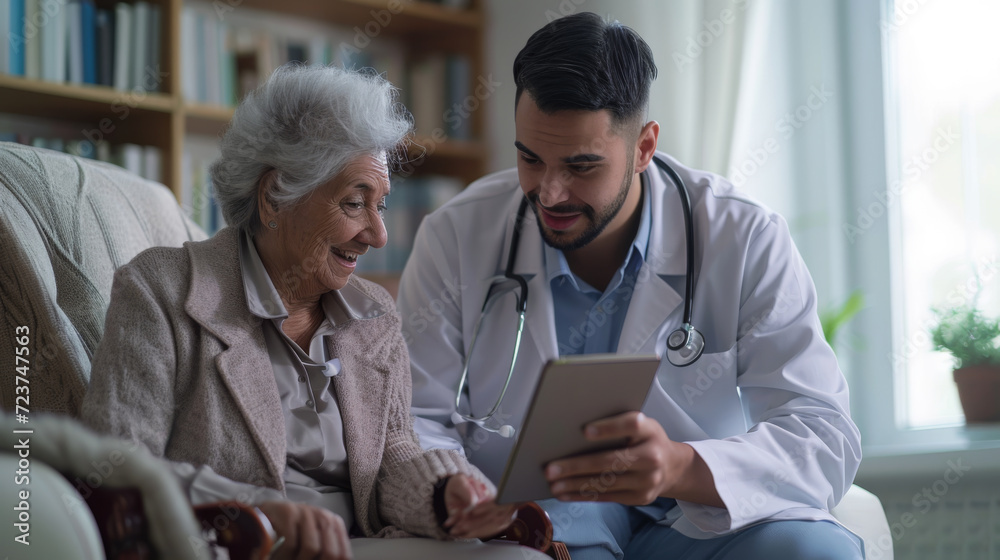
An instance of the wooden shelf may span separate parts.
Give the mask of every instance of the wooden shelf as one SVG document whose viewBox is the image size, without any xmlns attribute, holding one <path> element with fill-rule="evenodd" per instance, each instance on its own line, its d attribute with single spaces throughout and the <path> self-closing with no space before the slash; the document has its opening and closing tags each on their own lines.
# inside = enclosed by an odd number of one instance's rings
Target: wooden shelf
<svg viewBox="0 0 1000 560">
<path fill-rule="evenodd" d="M 148 111 L 169 114 L 177 105 L 175 98 L 167 94 L 125 91 L 121 91 L 102 86 L 50 82 L 0 74 L 0 108 L 5 112 L 70 120 L 92 120 L 107 117 L 116 120 L 127 113 Z"/>
<path fill-rule="evenodd" d="M 357 27 L 372 39 L 378 36 L 399 36 L 462 32 L 475 33 L 483 30 L 484 20 L 480 11 L 453 9 L 419 0 L 284 0 L 277 2 L 270 0 L 243 0 L 242 6 L 327 22 L 352 28 Z"/>
<path fill-rule="evenodd" d="M 467 184 L 482 176 L 486 166 L 487 156 L 487 148 L 483 142 L 471 141 L 446 140 L 438 143 L 431 138 L 416 136 L 408 149 L 409 164 L 404 168 L 413 173 L 429 173 L 447 175 L 459 177 Z"/>
<path fill-rule="evenodd" d="M 193 104 L 186 104 L 183 108 L 186 132 L 200 135 L 217 136 L 223 131 L 232 118 L 234 112 L 233 108 L 215 105 Z"/>
</svg>

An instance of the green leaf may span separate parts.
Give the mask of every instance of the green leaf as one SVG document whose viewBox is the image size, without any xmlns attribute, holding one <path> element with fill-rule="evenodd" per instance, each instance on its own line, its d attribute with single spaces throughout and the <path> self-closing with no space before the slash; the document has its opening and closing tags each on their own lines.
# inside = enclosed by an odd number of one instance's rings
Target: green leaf
<svg viewBox="0 0 1000 560">
<path fill-rule="evenodd" d="M 954 358 L 956 368 L 987 364 L 1000 365 L 1000 320 L 985 318 L 978 309 L 966 305 L 942 310 L 936 309 L 932 310 L 939 321 L 931 332 L 935 350 L 950 352 Z"/>
<path fill-rule="evenodd" d="M 820 315 L 821 324 L 825 337 L 829 345 L 833 346 L 837 334 L 841 327 L 852 319 L 864 306 L 864 298 L 863 293 L 859 290 L 855 290 L 849 297 L 845 303 L 838 309 L 824 311 Z"/>
</svg>

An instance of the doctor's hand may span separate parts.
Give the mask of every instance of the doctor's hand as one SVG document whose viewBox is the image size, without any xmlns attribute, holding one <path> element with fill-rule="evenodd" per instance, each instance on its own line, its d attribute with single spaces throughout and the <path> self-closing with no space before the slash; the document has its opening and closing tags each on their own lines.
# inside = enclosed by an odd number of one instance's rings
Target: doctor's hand
<svg viewBox="0 0 1000 560">
<path fill-rule="evenodd" d="M 464 538 L 488 538 L 498 535 L 510 525 L 516 512 L 516 505 L 497 505 L 494 497 L 485 484 L 463 474 L 457 474 L 450 477 L 445 488 L 444 501 L 449 516 L 442 525 L 451 537 Z"/>
<path fill-rule="evenodd" d="M 705 462 L 690 445 L 670 440 L 659 422 L 639 412 L 629 412 L 587 424 L 584 431 L 586 439 L 593 441 L 626 438 L 628 443 L 623 448 L 553 461 L 547 465 L 545 473 L 554 497 L 564 501 L 598 501 L 615 502 L 627 505 L 646 505 L 663 496 L 719 507 L 725 507 L 716 489 L 712 475 Z"/>
<path fill-rule="evenodd" d="M 285 540 L 271 558 L 282 560 L 348 560 L 353 557 L 347 529 L 342 518 L 326 509 L 287 501 L 263 502 L 257 506 L 268 518 L 279 537 L 283 536 Z"/>
</svg>

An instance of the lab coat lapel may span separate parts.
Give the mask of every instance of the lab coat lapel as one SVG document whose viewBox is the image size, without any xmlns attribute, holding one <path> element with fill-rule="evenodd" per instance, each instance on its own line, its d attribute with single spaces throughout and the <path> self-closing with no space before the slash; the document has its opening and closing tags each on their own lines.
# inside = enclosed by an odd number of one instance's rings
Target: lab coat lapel
<svg viewBox="0 0 1000 560">
<path fill-rule="evenodd" d="M 649 185 L 647 191 L 651 204 L 651 228 L 645 261 L 639 272 L 619 342 L 618 353 L 629 354 L 652 352 L 665 353 L 665 339 L 663 333 L 682 324 L 684 293 L 676 290 L 666 281 L 667 277 L 678 277 L 677 285 L 683 286 L 686 270 L 686 255 L 684 217 L 682 207 L 674 185 L 665 181 L 664 173 L 653 162 L 644 175 Z"/>
</svg>

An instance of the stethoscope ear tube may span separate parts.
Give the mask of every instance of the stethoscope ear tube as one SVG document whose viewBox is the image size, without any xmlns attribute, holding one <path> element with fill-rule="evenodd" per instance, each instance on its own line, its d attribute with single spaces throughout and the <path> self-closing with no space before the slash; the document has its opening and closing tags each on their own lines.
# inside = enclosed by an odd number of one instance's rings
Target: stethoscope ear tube
<svg viewBox="0 0 1000 560">
<path fill-rule="evenodd" d="M 694 292 L 694 245 L 693 214 L 689 194 L 682 179 L 668 163 L 654 155 L 653 160 L 657 166 L 669 176 L 676 186 L 682 205 L 685 226 L 686 256 L 685 299 L 682 326 L 670 334 L 667 341 L 667 359 L 673 366 L 684 367 L 695 362 L 702 354 L 705 343 L 703 335 L 693 327 L 692 323 Z"/>
</svg>

